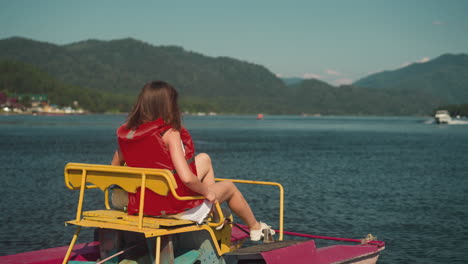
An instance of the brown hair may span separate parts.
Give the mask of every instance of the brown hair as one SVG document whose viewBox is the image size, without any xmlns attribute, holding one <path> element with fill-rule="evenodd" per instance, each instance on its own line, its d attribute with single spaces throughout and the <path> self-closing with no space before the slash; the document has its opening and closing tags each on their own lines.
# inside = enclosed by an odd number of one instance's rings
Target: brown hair
<svg viewBox="0 0 468 264">
<path fill-rule="evenodd" d="M 167 125 L 172 125 L 175 130 L 180 130 L 181 126 L 181 119 L 178 104 L 178 94 L 174 87 L 167 83 L 162 81 L 152 81 L 152 82 L 145 84 L 138 97 L 137 101 L 129 115 L 127 121 L 127 129 L 137 129 L 142 124 L 156 120 L 161 117 Z"/>
</svg>

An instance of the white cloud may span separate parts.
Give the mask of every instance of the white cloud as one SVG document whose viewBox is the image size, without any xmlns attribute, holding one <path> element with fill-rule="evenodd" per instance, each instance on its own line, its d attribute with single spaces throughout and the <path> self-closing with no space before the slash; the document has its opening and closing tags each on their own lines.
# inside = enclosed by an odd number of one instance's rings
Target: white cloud
<svg viewBox="0 0 468 264">
<path fill-rule="evenodd" d="M 282 78 L 285 76 L 282 74 L 278 73 L 274 74 L 277 76 L 275 77 Z"/>
<path fill-rule="evenodd" d="M 417 62 L 422 63 L 424 63 L 429 61 L 431 59 L 428 57 L 424 57 Z"/>
<path fill-rule="evenodd" d="M 424 57 L 416 61 L 412 62 L 406 62 L 402 64 L 399 68 L 403 68 L 415 63 L 425 63 L 431 60 L 430 59 L 429 57 Z"/>
<path fill-rule="evenodd" d="M 434 20 L 432 23 L 432 25 L 443 25 L 444 23 L 443 22 L 438 20 Z"/>
<path fill-rule="evenodd" d="M 329 75 L 337 76 L 342 74 L 337 71 L 331 69 L 327 69 L 325 72 Z"/>
<path fill-rule="evenodd" d="M 349 78 L 341 78 L 343 79 L 338 79 L 333 81 L 333 84 L 336 85 L 348 85 L 353 83 L 353 80 Z"/>
<path fill-rule="evenodd" d="M 412 62 L 407 62 L 403 63 L 400 67 L 401 68 L 407 67 L 408 66 L 414 63 Z"/>
<path fill-rule="evenodd" d="M 304 73 L 302 76 L 302 78 L 307 79 L 320 79 L 323 78 L 319 75 L 314 73 Z"/>
</svg>

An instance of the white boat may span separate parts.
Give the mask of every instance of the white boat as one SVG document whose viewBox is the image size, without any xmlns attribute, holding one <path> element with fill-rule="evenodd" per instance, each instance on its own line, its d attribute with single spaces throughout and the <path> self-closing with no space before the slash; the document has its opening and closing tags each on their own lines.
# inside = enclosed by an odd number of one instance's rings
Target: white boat
<svg viewBox="0 0 468 264">
<path fill-rule="evenodd" d="M 436 123 L 441 124 L 449 124 L 452 120 L 450 115 L 448 111 L 446 110 L 437 110 L 435 116 L 434 116 Z"/>
</svg>

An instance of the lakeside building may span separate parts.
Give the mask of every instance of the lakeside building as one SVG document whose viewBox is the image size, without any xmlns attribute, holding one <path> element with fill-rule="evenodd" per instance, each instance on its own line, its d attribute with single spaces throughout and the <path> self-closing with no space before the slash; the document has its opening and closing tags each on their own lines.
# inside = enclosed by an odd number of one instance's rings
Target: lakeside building
<svg viewBox="0 0 468 264">
<path fill-rule="evenodd" d="M 52 115 L 71 114 L 82 114 L 86 112 L 86 111 L 78 107 L 78 102 L 76 101 L 73 102 L 74 107 L 69 106 L 61 107 L 55 104 L 50 104 L 47 94 L 11 94 L 9 97 L 6 93 L 0 92 L 0 112 L 24 114 L 48 114 Z"/>
</svg>

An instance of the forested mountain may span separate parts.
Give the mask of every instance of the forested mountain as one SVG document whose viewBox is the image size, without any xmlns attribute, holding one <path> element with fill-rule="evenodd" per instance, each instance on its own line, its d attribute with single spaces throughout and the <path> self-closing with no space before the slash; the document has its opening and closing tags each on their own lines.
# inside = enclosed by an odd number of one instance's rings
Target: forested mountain
<svg viewBox="0 0 468 264">
<path fill-rule="evenodd" d="M 368 76 L 352 84 L 360 87 L 394 89 L 419 90 L 436 96 L 448 103 L 464 103 L 468 102 L 468 55 L 464 54 L 454 55 L 450 54 L 446 54 L 425 63 L 415 63 L 400 69 L 392 71 L 386 71 Z"/>
<path fill-rule="evenodd" d="M 69 85 L 57 80 L 45 73 L 32 66 L 20 62 L 8 61 L 0 61 L 0 92 L 5 92 L 8 94 L 47 94 L 49 101 L 60 106 L 73 106 L 73 102 L 78 102 L 78 106 L 92 112 L 121 111 L 125 109 L 129 109 L 133 101 L 127 96 L 118 95 Z"/>
<path fill-rule="evenodd" d="M 296 77 L 282 77 L 281 80 L 287 85 L 291 85 L 299 83 L 305 80 L 304 78 Z"/>
<path fill-rule="evenodd" d="M 432 110 L 441 104 L 455 103 L 439 99 L 439 95 L 428 89 L 416 89 L 397 86 L 383 89 L 363 88 L 352 86 L 335 87 L 317 80 L 280 79 L 263 66 L 226 57 L 211 57 L 185 50 L 175 46 L 154 46 L 135 39 L 125 39 L 108 41 L 90 40 L 64 45 L 57 45 L 17 37 L 0 40 L 0 61 L 21 62 L 15 66 L 22 78 L 29 79 L 30 72 L 39 72 L 32 75 L 40 79 L 53 80 L 52 90 L 40 85 L 55 96 L 49 96 L 59 101 L 61 96 L 68 98 L 65 94 L 77 93 L 82 95 L 89 94 L 88 98 L 101 98 L 103 103 L 88 100 L 92 111 L 103 111 L 112 105 L 112 110 L 129 111 L 131 103 L 145 82 L 158 79 L 170 82 L 179 90 L 181 97 L 181 105 L 184 111 L 196 112 L 245 113 L 295 114 L 305 113 L 312 114 L 412 115 L 431 114 Z M 5 90 L 17 89 L 18 83 L 6 87 L 0 85 L 0 91 Z M 32 86 L 18 85 L 26 89 L 37 89 Z M 367 88 L 365 80 L 359 84 Z M 415 75 L 425 74 L 417 71 Z"/>
<path fill-rule="evenodd" d="M 110 41 L 103 41 L 91 40 L 63 46 L 39 42 L 21 38 L 11 38 L 0 41 L 0 59 L 18 60 L 35 66 L 64 82 L 97 90 L 134 95 L 139 91 L 145 82 L 157 79 L 165 80 L 173 84 L 184 96 L 204 98 L 211 97 L 230 97 L 234 101 L 238 101 L 235 97 L 244 97 L 261 96 L 267 99 L 277 94 L 284 86 L 278 78 L 262 66 L 225 57 L 213 58 L 185 50 L 179 47 L 171 46 L 156 47 L 133 39 L 126 39 Z"/>
<path fill-rule="evenodd" d="M 294 104 L 294 112 L 315 113 L 339 115 L 353 114 L 354 115 L 407 115 L 410 113 L 414 115 L 420 115 L 431 114 L 432 110 L 442 104 L 441 100 L 423 92 L 417 91 L 396 90 L 382 89 L 381 90 L 351 86 L 347 85 L 345 86 L 335 87 L 315 79 L 311 79 L 291 86 Z"/>
</svg>

